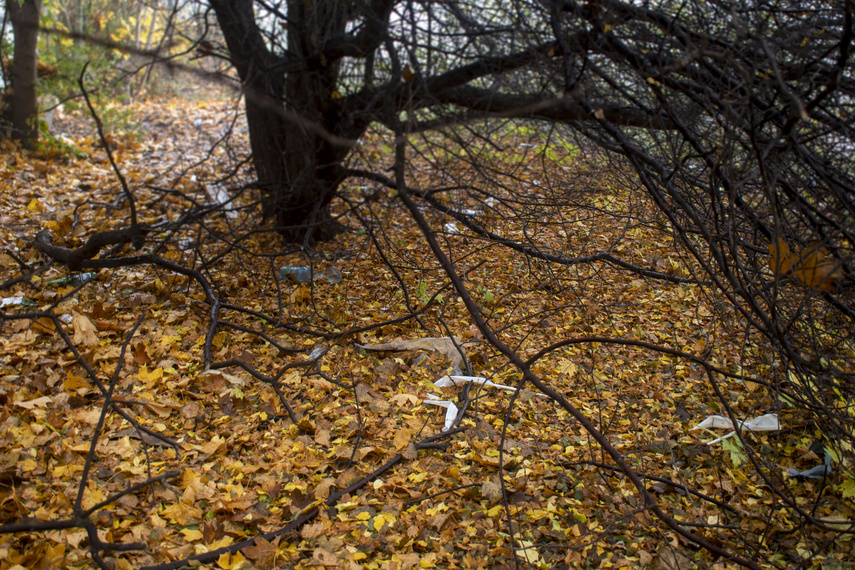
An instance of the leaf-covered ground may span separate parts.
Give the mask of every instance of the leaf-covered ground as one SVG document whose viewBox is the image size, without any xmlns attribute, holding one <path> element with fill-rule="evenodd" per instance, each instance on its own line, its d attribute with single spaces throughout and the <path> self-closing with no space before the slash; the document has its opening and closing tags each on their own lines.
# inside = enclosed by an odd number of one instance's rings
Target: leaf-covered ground
<svg viewBox="0 0 855 570">
<path fill-rule="evenodd" d="M 212 361 L 227 364 L 206 371 L 203 353 L 213 311 L 201 289 L 185 276 L 147 265 L 99 270 L 88 284 L 61 280 L 72 273 L 55 265 L 17 282 L 23 267 L 40 259 L 31 244 L 38 230 L 51 229 L 56 243 L 78 247 L 93 231 L 126 226 L 128 204 L 86 117 L 65 117 L 56 123 L 81 157 L 55 147 L 33 155 L 4 142 L 0 201 L 0 277 L 5 313 L 54 313 L 81 357 L 74 356 L 50 318 L 3 320 L 0 338 L 0 523 L 68 520 L 78 499 L 104 542 L 143 543 L 146 549 L 103 553 L 121 569 L 176 561 L 276 531 L 320 505 L 319 512 L 297 528 L 205 565 L 222 568 L 378 568 L 625 567 L 678 568 L 730 566 L 687 543 L 655 520 L 632 485 L 576 422 L 549 400 L 529 390 L 438 388 L 433 384 L 456 366 L 443 350 L 371 350 L 371 344 L 453 336 L 463 346 L 472 374 L 515 388 L 520 376 L 484 342 L 420 235 L 390 191 L 354 185 L 343 196 L 357 208 L 343 221 L 358 228 L 357 214 L 371 223 L 305 254 L 224 214 L 172 231 L 180 215 L 211 198 L 204 188 L 232 169 L 245 177 L 246 134 L 227 101 L 168 101 L 134 106 L 131 134 L 118 127 L 110 139 L 118 164 L 136 195 L 141 221 L 157 226 L 162 258 L 199 268 L 215 286 L 221 319 L 210 344 Z M 494 331 L 526 359 L 561 339 L 586 339 L 539 358 L 534 370 L 586 414 L 643 476 L 665 511 L 713 543 L 781 568 L 796 563 L 839 568 L 855 562 L 848 541 L 809 556 L 832 532 L 800 528 L 787 507 L 769 495 L 749 456 L 731 440 L 707 447 L 714 434 L 689 429 L 721 408 L 706 371 L 691 360 L 652 346 L 695 355 L 728 372 L 763 380 L 772 360 L 723 300 L 704 284 L 651 279 L 604 261 L 555 265 L 473 236 L 449 215 L 426 214 Z M 477 182 L 487 169 L 496 185 L 521 199 L 477 202 L 467 193 L 436 194 L 448 208 L 469 209 L 493 232 L 538 243 L 544 252 L 579 258 L 603 252 L 647 270 L 679 278 L 698 276 L 653 208 L 615 166 L 570 147 L 514 144 L 512 132 L 501 150 L 434 141 L 410 158 L 409 183 L 422 188 Z M 746 435 L 776 481 L 827 521 L 852 518 L 852 481 L 819 482 L 786 477 L 786 468 L 807 469 L 822 461 L 809 447 L 819 434 L 786 407 L 778 411 L 783 430 Z M 84 528 L 0 534 L 0 569 L 88 567 L 90 538 Z M 741 418 L 760 416 L 774 407 L 759 383 L 713 375 L 721 394 Z M 165 437 L 157 440 L 112 410 L 102 418 L 103 396 L 80 362 L 88 362 L 106 387 L 116 371 L 113 399 L 137 423 Z M 430 440 L 444 428 L 445 408 L 424 403 L 431 396 L 469 405 L 460 430 L 447 439 Z M 363 142 L 360 159 L 380 168 L 391 165 L 390 138 L 377 133 Z M 277 279 L 279 267 L 309 265 L 342 281 Z M 322 502 L 393 460 L 393 465 L 328 506 Z M 136 484 L 169 471 L 179 475 L 107 500 Z M 85 486 L 79 485 L 97 427 L 99 432 Z M 554 190 L 576 188 L 572 200 L 554 200 Z M 235 201 L 238 208 L 251 202 L 248 190 Z M 217 142 L 234 125 L 229 144 Z M 538 205 L 556 203 L 546 216 Z"/>
</svg>

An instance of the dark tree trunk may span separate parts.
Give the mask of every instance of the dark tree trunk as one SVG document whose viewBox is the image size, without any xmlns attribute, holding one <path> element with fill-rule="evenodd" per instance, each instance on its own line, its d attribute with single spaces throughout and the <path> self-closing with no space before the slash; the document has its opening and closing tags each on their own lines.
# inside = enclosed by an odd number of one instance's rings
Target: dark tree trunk
<svg viewBox="0 0 855 570">
<path fill-rule="evenodd" d="M 265 197 L 265 216 L 275 218 L 280 233 L 289 241 L 310 242 L 332 238 L 342 227 L 331 218 L 330 205 L 344 177 L 341 165 L 356 138 L 364 131 L 365 125 L 355 125 L 346 113 L 341 112 L 335 94 L 338 65 L 314 54 L 312 50 L 322 39 L 344 31 L 346 19 L 339 11 L 342 4 L 335 0 L 292 1 L 289 5 L 288 51 L 293 65 L 270 52 L 256 26 L 252 0 L 211 0 L 231 57 L 243 84 L 250 141 L 257 178 Z"/>
<path fill-rule="evenodd" d="M 12 124 L 12 138 L 21 141 L 25 148 L 32 148 L 38 139 L 38 108 L 36 91 L 37 71 L 37 48 L 39 20 L 42 0 L 24 0 L 20 2 L 13 0 L 7 0 L 6 5 L 14 34 L 14 62 L 12 72 L 12 93 L 9 109 L 9 114 Z"/>
</svg>

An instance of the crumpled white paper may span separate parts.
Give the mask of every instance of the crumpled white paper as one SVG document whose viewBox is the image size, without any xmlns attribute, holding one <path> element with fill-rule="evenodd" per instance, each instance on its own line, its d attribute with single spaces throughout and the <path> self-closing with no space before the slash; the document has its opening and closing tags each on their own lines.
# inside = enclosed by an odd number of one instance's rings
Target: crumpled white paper
<svg viewBox="0 0 855 570">
<path fill-rule="evenodd" d="M 770 413 L 753 418 L 739 423 L 739 428 L 748 431 L 777 431 L 781 429 L 779 421 L 776 413 Z M 735 430 L 721 437 L 708 442 L 707 445 L 712 445 L 735 435 L 737 426 L 727 417 L 718 415 L 712 415 L 690 430 L 721 428 Z"/>
<path fill-rule="evenodd" d="M 424 400 L 423 403 L 447 408 L 443 430 L 444 431 L 450 429 L 453 425 L 458 413 L 458 408 L 453 402 L 446 400 L 439 400 L 437 396 L 428 393 L 428 399 Z"/>
</svg>

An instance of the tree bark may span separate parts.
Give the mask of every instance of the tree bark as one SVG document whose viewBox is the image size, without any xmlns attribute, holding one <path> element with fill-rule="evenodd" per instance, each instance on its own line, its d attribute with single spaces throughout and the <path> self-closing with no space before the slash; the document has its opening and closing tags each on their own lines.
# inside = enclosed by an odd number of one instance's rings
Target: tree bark
<svg viewBox="0 0 855 570">
<path fill-rule="evenodd" d="M 340 3 L 334 0 L 294 1 L 289 3 L 288 60 L 274 54 L 267 47 L 256 25 L 252 0 L 211 0 L 233 63 L 242 81 L 253 160 L 259 185 L 264 195 L 264 216 L 275 220 L 280 234 L 290 241 L 309 243 L 333 237 L 343 228 L 332 220 L 330 204 L 344 177 L 341 163 L 368 124 L 357 125 L 347 114 L 341 112 L 335 91 L 338 74 L 338 62 L 329 61 L 314 51 L 321 40 L 345 31 L 346 19 Z M 283 66 L 288 61 L 297 61 L 293 66 Z"/>
<path fill-rule="evenodd" d="M 38 107 L 36 91 L 37 71 L 37 49 L 39 18 L 42 4 L 42 0 L 7 0 L 6 5 L 14 34 L 14 61 L 12 73 L 12 91 L 9 113 L 12 124 L 12 137 L 22 143 L 25 148 L 33 148 L 38 138 Z"/>
</svg>

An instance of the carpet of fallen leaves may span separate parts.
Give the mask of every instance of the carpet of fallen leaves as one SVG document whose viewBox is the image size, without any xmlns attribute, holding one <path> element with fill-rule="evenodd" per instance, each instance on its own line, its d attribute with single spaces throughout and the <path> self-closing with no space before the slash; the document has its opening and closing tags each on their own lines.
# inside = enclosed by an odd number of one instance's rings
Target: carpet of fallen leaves
<svg viewBox="0 0 855 570">
<path fill-rule="evenodd" d="M 57 265 L 3 290 L 7 313 L 42 310 L 60 315 L 69 337 L 106 384 L 120 365 L 114 399 L 141 424 L 177 443 L 173 446 L 140 432 L 115 412 L 106 416 L 82 499 L 105 542 L 143 542 L 147 550 L 104 554 L 121 569 L 175 561 L 276 530 L 401 453 L 402 460 L 295 531 L 217 558 L 215 568 L 478 568 L 527 567 L 641 567 L 679 569 L 728 565 L 682 541 L 648 514 L 636 491 L 582 429 L 553 403 L 528 390 L 472 389 L 469 413 L 447 445 L 415 449 L 415 443 L 442 431 L 445 409 L 423 403 L 429 394 L 457 402 L 460 390 L 433 385 L 454 366 L 442 350 L 373 351 L 371 344 L 454 335 L 463 344 L 472 374 L 514 387 L 520 377 L 484 343 L 411 221 L 387 190 L 354 186 L 343 195 L 375 223 L 306 252 L 290 251 L 270 235 L 232 227 L 230 216 L 214 217 L 201 231 L 165 237 L 162 256 L 187 265 L 203 265 L 224 304 L 211 346 L 213 362 L 237 359 L 281 383 L 282 395 L 238 366 L 204 370 L 202 354 L 212 310 L 199 289 L 185 277 L 145 265 L 101 270 L 85 285 L 61 280 L 72 274 Z M 738 447 L 703 445 L 715 436 L 689 429 L 721 408 L 702 369 L 683 359 L 629 345 L 587 341 L 557 350 L 538 361 L 535 370 L 583 411 L 647 479 L 664 510 L 712 542 L 785 568 L 831 535 L 797 527 L 788 510 L 772 498 Z M 494 331 L 525 358 L 560 339 L 579 337 L 630 338 L 700 355 L 722 368 L 762 378 L 772 362 L 716 293 L 701 284 L 651 280 L 606 263 L 552 265 L 474 237 L 447 215 L 427 214 Z M 95 428 L 101 419 L 103 398 L 49 320 L 4 320 L 0 342 L 0 523 L 69 518 Z M 503 235 L 536 241 L 550 252 L 578 257 L 604 251 L 646 269 L 688 278 L 695 273 L 659 217 L 613 166 L 560 147 L 547 152 L 527 144 L 476 157 L 494 171 L 495 183 L 531 200 L 479 203 L 440 198 L 455 208 L 477 208 L 484 224 Z M 55 121 L 78 157 L 56 148 L 31 154 L 5 142 L 0 153 L 0 281 L 12 280 L 39 255 L 30 247 L 37 230 L 50 229 L 62 245 L 79 245 L 95 230 L 124 227 L 128 213 L 116 178 L 87 118 L 68 116 Z M 136 104 L 133 133 L 114 132 L 109 139 L 146 224 L 173 221 L 188 208 L 188 193 L 199 192 L 246 152 L 246 132 L 238 121 L 229 145 L 216 143 L 234 120 L 232 102 L 183 100 Z M 70 568 L 91 565 L 85 529 L 0 535 L 0 568 Z M 800 504 L 813 504 L 819 483 L 785 478 L 786 467 L 809 468 L 819 460 L 808 449 L 816 434 L 786 409 L 780 411 L 783 432 L 747 435 L 780 471 L 774 474 Z M 413 185 L 475 183 L 479 173 L 452 142 L 412 159 L 409 175 Z M 719 387 L 740 417 L 755 417 L 773 406 L 759 384 L 719 378 Z M 851 489 L 832 485 L 814 514 L 828 518 L 852 517 Z M 312 263 L 316 271 L 339 270 L 342 282 L 277 280 L 278 268 Z M 361 156 L 379 166 L 392 164 L 387 141 L 376 134 L 364 141 Z M 580 188 L 574 202 L 558 206 L 546 218 L 536 206 L 561 187 Z M 181 476 L 105 502 L 110 496 L 168 470 Z M 838 546 L 806 564 L 853 564 L 851 552 Z M 120 362 L 120 349 L 141 314 L 144 318 Z M 242 240 L 216 260 L 225 240 L 240 233 Z M 263 328 L 262 311 L 289 325 Z M 366 329 L 343 338 L 333 333 L 361 325 Z M 417 317 L 397 322 L 409 306 L 419 311 Z M 247 328 L 266 330 L 267 339 L 248 333 Z"/>
</svg>

